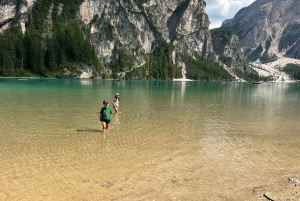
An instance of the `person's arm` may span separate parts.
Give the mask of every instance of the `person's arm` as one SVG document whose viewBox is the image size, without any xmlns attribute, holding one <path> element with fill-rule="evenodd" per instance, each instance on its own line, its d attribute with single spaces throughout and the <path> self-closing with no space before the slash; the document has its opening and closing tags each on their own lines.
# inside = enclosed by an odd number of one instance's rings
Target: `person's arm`
<svg viewBox="0 0 300 201">
<path fill-rule="evenodd" d="M 100 112 L 99 119 L 101 122 L 102 117 L 102 113 Z"/>
</svg>

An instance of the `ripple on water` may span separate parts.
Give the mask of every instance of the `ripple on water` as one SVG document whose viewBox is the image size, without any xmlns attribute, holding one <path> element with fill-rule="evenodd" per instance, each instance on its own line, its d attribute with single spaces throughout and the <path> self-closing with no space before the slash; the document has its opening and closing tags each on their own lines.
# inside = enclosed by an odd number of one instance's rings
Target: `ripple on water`
<svg viewBox="0 0 300 201">
<path fill-rule="evenodd" d="M 136 91 L 134 85 L 130 85 L 126 95 L 122 100 L 119 115 L 113 114 L 109 131 L 104 133 L 99 118 L 99 104 L 95 102 L 111 95 L 112 91 L 128 89 L 118 88 L 109 89 L 109 85 L 102 86 L 101 81 L 96 88 L 83 86 L 65 89 L 66 85 L 59 85 L 59 90 L 47 85 L 40 85 L 33 90 L 0 97 L 7 105 L 0 105 L 1 112 L 0 119 L 0 152 L 1 164 L 0 168 L 1 200 L 54 200 L 58 199 L 71 200 L 218 200 L 231 200 L 237 196 L 242 199 L 253 198 L 253 189 L 257 186 L 267 186 L 269 180 L 299 172 L 299 156 L 294 154 L 299 152 L 299 132 L 297 99 L 291 95 L 287 96 L 267 94 L 262 87 L 257 91 L 252 86 L 248 89 L 244 84 L 234 83 L 233 89 L 229 83 L 221 88 L 212 84 L 213 88 L 208 90 L 211 83 L 194 83 L 182 90 L 182 85 L 163 91 L 158 87 L 152 91 L 141 87 Z M 51 96 L 44 94 L 48 89 Z M 287 101 L 290 108 L 281 101 Z M 20 95 L 17 100 L 15 95 Z"/>
</svg>

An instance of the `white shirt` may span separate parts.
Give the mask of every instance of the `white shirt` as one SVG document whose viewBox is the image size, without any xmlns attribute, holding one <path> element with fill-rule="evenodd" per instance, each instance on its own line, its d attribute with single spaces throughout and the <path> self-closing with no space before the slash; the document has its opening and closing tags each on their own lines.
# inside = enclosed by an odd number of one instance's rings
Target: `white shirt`
<svg viewBox="0 0 300 201">
<path fill-rule="evenodd" d="M 118 107 L 119 107 L 119 102 L 118 98 L 114 98 L 112 102 L 113 106 Z"/>
</svg>

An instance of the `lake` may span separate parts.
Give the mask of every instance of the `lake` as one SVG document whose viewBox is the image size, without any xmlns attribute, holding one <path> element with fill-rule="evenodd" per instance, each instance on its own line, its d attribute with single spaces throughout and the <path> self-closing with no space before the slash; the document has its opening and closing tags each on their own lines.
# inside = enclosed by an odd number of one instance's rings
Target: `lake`
<svg viewBox="0 0 300 201">
<path fill-rule="evenodd" d="M 0 83 L 0 200 L 99 200 L 103 201 L 162 200 L 263 200 L 267 197 L 288 198 L 297 200 L 299 189 L 289 179 L 293 178 L 300 179 L 300 83 L 263 83 L 258 85 L 242 82 L 227 82 L 221 85 L 217 82 L 143 81 L 126 81 L 63 79 L 9 79 L 1 78 Z M 108 132 L 102 132 L 102 126 L 99 120 L 99 113 L 104 99 L 112 100 L 116 92 L 120 93 L 120 102 L 119 113 L 111 115 L 112 119 Z"/>
</svg>

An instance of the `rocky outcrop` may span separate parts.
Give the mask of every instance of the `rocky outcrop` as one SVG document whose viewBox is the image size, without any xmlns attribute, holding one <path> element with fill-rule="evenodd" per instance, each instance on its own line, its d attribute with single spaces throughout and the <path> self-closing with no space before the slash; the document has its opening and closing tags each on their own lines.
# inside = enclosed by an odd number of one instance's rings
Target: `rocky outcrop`
<svg viewBox="0 0 300 201">
<path fill-rule="evenodd" d="M 83 0 L 76 15 L 91 32 L 91 41 L 95 46 L 99 60 L 105 64 L 117 62 L 120 57 L 126 57 L 127 63 L 122 61 L 118 67 L 122 68 L 122 72 L 127 72 L 137 67 L 145 65 L 149 59 L 149 53 L 153 52 L 160 44 L 172 44 L 172 52 L 170 58 L 176 66 L 181 67 L 185 73 L 185 64 L 179 55 L 186 54 L 193 56 L 195 53 L 203 55 L 214 55 L 214 51 L 211 34 L 209 28 L 209 19 L 206 13 L 206 2 L 202 0 L 146 0 L 142 1 L 136 0 Z M 4 12 L 0 12 L 0 23 L 1 31 L 8 29 L 12 25 L 12 21 L 19 24 L 25 33 L 25 24 L 30 15 L 31 8 L 37 0 L 28 0 L 24 3 L 18 3 L 14 0 L 7 0 L 0 7 Z M 48 12 L 46 19 L 42 20 L 43 24 L 43 28 L 41 38 L 52 37 L 53 26 L 52 21 L 53 6 L 53 2 L 46 12 Z M 241 66 L 239 61 L 240 53 L 235 47 L 236 39 L 233 37 L 229 44 L 225 47 L 223 54 L 230 56 Z M 63 3 L 55 2 L 55 7 L 58 17 L 64 8 Z"/>
<path fill-rule="evenodd" d="M 254 59 L 260 58 L 267 62 L 270 59 L 274 58 L 275 54 L 289 52 L 289 48 L 294 53 L 288 53 L 288 55 L 295 58 L 300 56 L 293 50 L 298 38 L 294 37 L 293 41 L 288 41 L 287 43 L 285 36 L 292 33 L 293 35 L 300 36 L 299 31 L 289 32 L 285 33 L 285 30 L 289 27 L 296 25 L 300 23 L 300 0 L 258 0 L 249 6 L 240 10 L 232 19 L 224 21 L 221 28 L 228 28 L 234 31 L 238 35 L 242 42 L 245 53 Z"/>
<path fill-rule="evenodd" d="M 76 78 L 85 78 L 83 79 L 91 78 L 93 77 L 93 73 L 95 69 L 93 68 L 95 67 L 87 67 L 85 68 L 84 68 L 80 70 L 82 72 L 80 73 L 75 75 Z"/>
<path fill-rule="evenodd" d="M 33 5 L 35 1 L 36 0 L 26 0 L 25 3 L 18 3 L 14 1 L 8 1 L 0 3 L 0 33 L 12 26 L 13 22 L 13 19 L 18 16 L 19 18 L 19 23 L 22 29 L 23 33 L 26 31 L 25 27 L 25 23 L 27 19 L 27 17 L 23 15 L 28 12 L 28 11 Z"/>
<path fill-rule="evenodd" d="M 205 12 L 206 3 L 202 0 L 180 0 L 158 1 L 150 0 L 143 3 L 134 0 L 128 1 L 85 0 L 80 7 L 80 18 L 85 24 L 91 27 L 91 31 L 93 35 L 92 39 L 98 51 L 99 55 L 107 61 L 112 61 L 113 51 L 116 46 L 121 46 L 128 52 L 137 55 L 137 59 L 136 65 L 140 65 L 145 60 L 142 56 L 138 56 L 142 53 L 150 53 L 155 47 L 158 40 L 162 39 L 168 42 L 172 42 L 176 48 L 176 52 L 192 53 L 196 52 L 205 54 L 213 51 L 209 29 L 209 22 L 208 17 Z"/>
<path fill-rule="evenodd" d="M 299 59 L 300 59 L 300 41 L 299 41 L 295 44 L 287 51 L 285 56 L 292 58 Z"/>
<path fill-rule="evenodd" d="M 300 24 L 299 22 L 295 22 L 288 25 L 284 31 L 281 38 L 281 42 L 279 46 L 279 47 L 282 52 L 286 52 L 285 56 L 292 58 L 299 59 L 300 59 Z"/>
<path fill-rule="evenodd" d="M 242 44 L 237 35 L 233 34 L 234 33 L 230 31 L 220 30 L 213 30 L 212 33 L 213 49 L 215 53 L 219 56 L 219 60 L 225 64 L 230 68 L 233 69 L 237 69 L 242 72 L 246 73 L 246 58 L 245 58 L 243 49 Z"/>
</svg>

